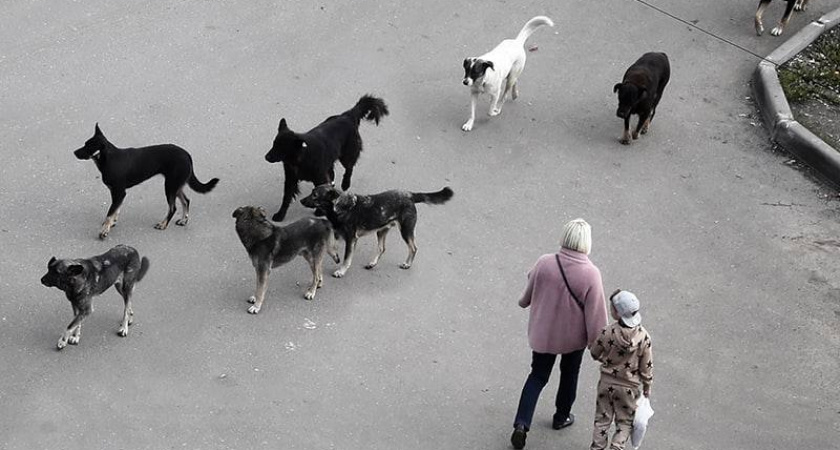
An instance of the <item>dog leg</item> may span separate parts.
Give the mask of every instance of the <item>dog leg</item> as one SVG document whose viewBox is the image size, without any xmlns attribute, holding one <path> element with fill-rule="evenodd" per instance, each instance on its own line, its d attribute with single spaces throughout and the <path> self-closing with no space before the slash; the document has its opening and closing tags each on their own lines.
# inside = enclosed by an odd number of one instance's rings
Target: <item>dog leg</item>
<svg viewBox="0 0 840 450">
<path fill-rule="evenodd" d="M 797 0 L 797 1 L 794 8 L 796 11 L 804 11 L 807 9 L 807 5 L 809 0 Z"/>
<path fill-rule="evenodd" d="M 378 247 L 378 252 L 374 258 L 370 263 L 365 266 L 366 269 L 373 269 L 377 265 L 380 258 L 385 251 L 386 247 L 385 246 L 386 238 L 389 228 L 384 228 L 377 231 Z"/>
<path fill-rule="evenodd" d="M 504 92 L 499 85 L 499 89 L 495 92 L 490 92 L 491 98 L 491 104 L 489 112 L 488 110 L 488 115 L 492 117 L 496 116 L 501 113 L 501 105 L 504 101 Z"/>
<path fill-rule="evenodd" d="M 124 315 L 119 329 L 118 330 L 118 336 L 125 337 L 128 335 L 129 327 L 132 321 L 133 311 L 132 312 L 130 297 L 134 287 L 128 283 L 124 283 L 119 291 L 124 300 Z"/>
<path fill-rule="evenodd" d="M 153 227 L 156 229 L 161 230 L 165 230 L 176 211 L 176 191 L 171 191 L 169 185 L 166 188 L 166 194 L 168 206 L 168 211 L 166 217 L 160 222 Z"/>
<path fill-rule="evenodd" d="M 468 132 L 472 130 L 474 124 L 475 116 L 475 111 L 478 98 L 478 92 L 471 92 L 470 116 L 466 123 L 462 127 L 462 131 Z"/>
<path fill-rule="evenodd" d="M 624 119 L 624 127 L 622 136 L 620 140 L 620 143 L 624 145 L 629 145 L 631 141 L 631 137 L 629 129 L 630 129 L 630 117 L 628 114 L 628 117 Z"/>
<path fill-rule="evenodd" d="M 80 329 L 81 323 L 85 317 L 87 317 L 90 313 L 90 309 L 80 309 L 77 310 L 77 314 L 68 326 L 64 333 L 57 343 L 58 350 L 63 349 L 69 343 L 75 345 L 79 343 L 80 337 Z"/>
<path fill-rule="evenodd" d="M 639 132 L 643 135 L 648 133 L 651 123 L 653 117 L 652 113 L 643 123 L 641 128 Z"/>
<path fill-rule="evenodd" d="M 307 261 L 309 263 L 312 274 L 312 280 L 304 295 L 305 300 L 310 300 L 314 299 L 317 289 L 320 284 L 320 266 L 322 262 L 323 252 L 322 250 L 319 255 L 312 255 L 308 253 L 304 253 L 304 257 Z"/>
<path fill-rule="evenodd" d="M 650 112 L 649 112 L 639 114 L 639 119 L 636 127 L 632 134 L 632 139 L 636 140 L 639 136 L 640 131 L 648 124 L 649 124 Z"/>
<path fill-rule="evenodd" d="M 115 189 L 117 188 L 111 190 L 112 202 L 107 214 L 105 221 L 103 222 L 99 237 L 101 239 L 105 239 L 108 235 L 111 229 L 116 223 L 122 203 L 126 195 L 126 191 L 123 189 Z"/>
<path fill-rule="evenodd" d="M 788 2 L 786 7 L 785 12 L 782 18 L 776 27 L 771 30 L 771 35 L 775 36 L 779 36 L 783 33 L 785 28 L 789 21 L 793 11 L 794 6 L 796 2 Z"/>
<path fill-rule="evenodd" d="M 272 220 L 276 222 L 280 222 L 284 220 L 285 216 L 293 198 L 299 193 L 297 175 L 289 169 L 285 171 L 284 193 L 280 209 L 272 216 Z"/>
<path fill-rule="evenodd" d="M 80 342 L 81 332 L 81 322 L 75 328 L 73 332 L 70 336 L 67 342 L 72 345 L 76 345 Z M 79 314 L 79 311 L 74 305 L 73 310 L 74 318 Z"/>
<path fill-rule="evenodd" d="M 413 234 L 408 236 L 404 235 L 403 237 L 408 247 L 409 252 L 406 261 L 399 266 L 402 269 L 409 269 L 412 265 L 417 252 L 417 246 Z"/>
<path fill-rule="evenodd" d="M 333 277 L 340 278 L 344 276 L 351 265 L 355 246 L 358 239 L 355 236 L 346 242 L 345 251 L 345 255 L 343 264 L 333 273 Z"/>
<path fill-rule="evenodd" d="M 764 31 L 763 21 L 762 19 L 764 12 L 769 4 L 771 0 L 761 0 L 755 14 L 755 20 L 754 24 L 755 26 L 755 30 L 758 36 L 762 35 Z"/>
<path fill-rule="evenodd" d="M 514 82 L 511 89 L 511 95 L 513 100 L 516 100 L 519 96 L 518 82 Z"/>
<path fill-rule="evenodd" d="M 189 213 L 190 201 L 184 192 L 182 187 L 176 194 L 176 195 L 182 206 L 182 218 L 176 221 L 176 225 L 181 226 L 187 225 L 189 218 Z"/>
<path fill-rule="evenodd" d="M 248 302 L 252 304 L 248 309 L 249 314 L 257 314 L 260 310 L 264 300 L 267 289 L 270 270 L 269 268 L 262 268 L 256 267 L 256 285 L 255 296 L 250 297 Z"/>
</svg>

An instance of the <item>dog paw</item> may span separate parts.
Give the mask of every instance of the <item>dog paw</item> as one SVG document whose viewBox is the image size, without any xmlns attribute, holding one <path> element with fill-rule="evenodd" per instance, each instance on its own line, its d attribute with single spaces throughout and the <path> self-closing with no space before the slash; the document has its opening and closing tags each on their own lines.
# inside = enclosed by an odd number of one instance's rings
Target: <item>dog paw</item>
<svg viewBox="0 0 840 450">
<path fill-rule="evenodd" d="M 67 343 L 67 342 L 63 337 L 61 338 L 60 338 L 57 344 L 57 349 L 60 350 L 61 350 L 66 347 Z"/>
<path fill-rule="evenodd" d="M 251 296 L 247 301 L 248 301 L 248 303 L 252 304 L 256 303 L 256 299 L 255 296 Z"/>
<path fill-rule="evenodd" d="M 153 227 L 156 229 L 160 230 L 164 230 L 167 228 L 168 224 L 167 222 L 159 222 Z"/>
<path fill-rule="evenodd" d="M 771 31 L 771 35 L 776 36 L 778 36 L 782 34 L 784 30 L 784 28 L 780 26 L 775 26 Z"/>
<path fill-rule="evenodd" d="M 629 137 L 623 137 L 618 141 L 622 144 L 624 145 L 628 145 L 632 142 L 631 141 Z"/>
<path fill-rule="evenodd" d="M 807 9 L 807 5 L 804 1 L 800 0 L 797 0 L 797 1 L 794 7 L 794 10 L 799 11 L 804 11 Z"/>
<path fill-rule="evenodd" d="M 313 300 L 316 292 L 315 289 L 313 289 L 305 292 L 304 297 L 307 300 Z"/>
<path fill-rule="evenodd" d="M 103 240 L 108 237 L 109 232 L 104 230 L 99 233 L 99 239 Z"/>
<path fill-rule="evenodd" d="M 260 308 L 255 305 L 253 305 L 248 308 L 248 313 L 252 314 L 256 314 L 259 313 L 260 309 Z"/>
<path fill-rule="evenodd" d="M 489 116 L 493 117 L 499 115 L 501 112 L 501 108 L 497 108 L 490 110 L 488 113 Z"/>
<path fill-rule="evenodd" d="M 647 134 L 649 130 L 649 126 L 644 126 L 640 131 L 641 134 L 643 135 Z"/>
<path fill-rule="evenodd" d="M 376 267 L 377 264 L 375 263 L 370 263 L 364 266 L 364 268 L 368 270 L 370 270 Z"/>
<path fill-rule="evenodd" d="M 403 263 L 398 266 L 402 269 L 406 269 L 406 270 L 411 268 L 411 264 L 405 263 Z"/>
<path fill-rule="evenodd" d="M 755 30 L 758 36 L 760 36 L 763 34 L 764 30 L 764 28 L 763 23 L 760 22 L 756 20 L 755 23 Z"/>
<path fill-rule="evenodd" d="M 118 335 L 122 337 L 126 337 L 128 334 L 128 327 L 120 327 L 118 331 Z"/>
<path fill-rule="evenodd" d="M 188 222 L 188 219 L 180 219 L 176 221 L 176 225 L 181 226 L 186 226 Z"/>
<path fill-rule="evenodd" d="M 462 127 L 462 130 L 466 132 L 468 132 L 472 130 L 473 126 L 473 122 L 472 120 L 468 120 Z"/>
<path fill-rule="evenodd" d="M 333 272 L 332 276 L 336 278 L 341 278 L 345 275 L 346 269 L 344 270 L 340 269 Z"/>
<path fill-rule="evenodd" d="M 639 136 L 639 133 L 635 131 L 632 134 L 632 138 L 633 140 L 637 140 Z"/>
<path fill-rule="evenodd" d="M 76 335 L 73 335 L 68 338 L 67 343 L 71 345 L 78 345 L 80 341 L 80 336 Z"/>
</svg>

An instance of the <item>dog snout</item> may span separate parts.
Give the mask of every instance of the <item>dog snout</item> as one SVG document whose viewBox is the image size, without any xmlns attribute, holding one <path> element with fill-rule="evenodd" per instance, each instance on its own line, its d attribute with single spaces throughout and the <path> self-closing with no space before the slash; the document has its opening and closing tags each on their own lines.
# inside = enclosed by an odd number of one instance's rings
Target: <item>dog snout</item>
<svg viewBox="0 0 840 450">
<path fill-rule="evenodd" d="M 270 163 L 274 163 L 278 162 L 278 160 L 275 156 L 273 151 L 269 151 L 265 156 L 265 160 Z"/>
<path fill-rule="evenodd" d="M 463 84 L 467 86 L 471 86 L 472 84 L 472 80 L 468 78 L 464 78 L 463 80 Z"/>
<path fill-rule="evenodd" d="M 85 148 L 83 147 L 74 151 L 74 154 L 76 158 L 81 160 L 86 159 L 88 159 L 88 155 L 85 152 Z"/>
</svg>

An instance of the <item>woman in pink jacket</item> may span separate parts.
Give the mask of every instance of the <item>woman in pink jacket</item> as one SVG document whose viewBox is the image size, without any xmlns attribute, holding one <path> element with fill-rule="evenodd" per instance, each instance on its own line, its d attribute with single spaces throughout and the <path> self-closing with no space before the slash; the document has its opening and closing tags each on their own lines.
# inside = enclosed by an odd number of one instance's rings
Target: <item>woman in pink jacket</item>
<svg viewBox="0 0 840 450">
<path fill-rule="evenodd" d="M 532 351 L 531 371 L 523 387 L 515 420 L 511 443 L 516 450 L 524 448 L 527 434 L 529 430 L 540 393 L 548 381 L 557 356 L 560 355 L 560 381 L 555 404 L 556 410 L 551 424 L 554 429 L 564 428 L 574 423 L 574 415 L 570 412 L 575 399 L 579 370 L 584 351 L 607 324 L 607 312 L 600 270 L 589 260 L 591 245 L 591 226 L 581 218 L 565 223 L 560 252 L 541 256 L 528 275 L 528 284 L 518 304 L 523 308 L 531 307 L 528 331 L 529 340 Z"/>
</svg>

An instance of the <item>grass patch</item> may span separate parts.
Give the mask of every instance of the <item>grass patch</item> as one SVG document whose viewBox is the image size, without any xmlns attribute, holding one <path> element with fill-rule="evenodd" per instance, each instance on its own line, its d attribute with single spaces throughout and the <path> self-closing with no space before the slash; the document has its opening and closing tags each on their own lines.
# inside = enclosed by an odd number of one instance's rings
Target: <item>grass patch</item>
<svg viewBox="0 0 840 450">
<path fill-rule="evenodd" d="M 779 68 L 778 73 L 780 81 L 788 99 L 792 103 L 798 103 L 811 100 L 821 101 L 833 105 L 840 105 L 840 25 L 822 35 L 813 43 L 791 60 Z"/>
</svg>

